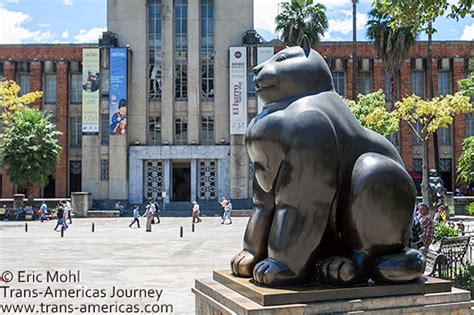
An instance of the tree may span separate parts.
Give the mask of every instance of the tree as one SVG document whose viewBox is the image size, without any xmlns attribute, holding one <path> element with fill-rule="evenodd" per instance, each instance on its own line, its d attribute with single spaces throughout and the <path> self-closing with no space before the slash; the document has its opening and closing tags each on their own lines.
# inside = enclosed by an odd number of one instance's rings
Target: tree
<svg viewBox="0 0 474 315">
<path fill-rule="evenodd" d="M 303 35 L 307 35 L 311 45 L 317 44 L 320 40 L 328 26 L 328 22 L 325 13 L 326 8 L 323 4 L 317 3 L 313 3 L 313 0 L 292 0 L 289 2 L 285 2 L 281 4 L 282 10 L 275 19 L 277 32 L 281 31 L 282 33 L 281 39 L 288 45 L 292 46 L 299 45 Z"/>
<path fill-rule="evenodd" d="M 458 182 L 467 184 L 474 183 L 474 136 L 470 136 L 472 137 L 465 138 L 463 142 L 463 150 L 458 162 L 457 169 L 458 174 L 457 179 Z"/>
<path fill-rule="evenodd" d="M 423 202 L 428 204 L 428 140 L 432 134 L 442 127 L 446 127 L 452 124 L 453 119 L 456 115 L 473 112 L 473 108 L 469 98 L 460 91 L 453 95 L 447 95 L 443 97 L 436 97 L 431 100 L 424 100 L 418 96 L 414 95 L 410 96 L 395 104 L 395 110 L 391 113 L 397 118 L 403 120 L 409 125 L 415 135 L 422 143 L 422 190 Z M 416 127 L 417 123 L 419 126 L 418 130 Z"/>
<path fill-rule="evenodd" d="M 359 94 L 356 101 L 352 100 L 345 100 L 350 110 L 363 126 L 376 132 L 384 136 L 389 136 L 398 130 L 399 126 L 399 120 L 386 110 L 385 96 L 382 90 L 377 91 L 366 95 Z"/>
<path fill-rule="evenodd" d="M 0 151 L 3 156 L 3 163 L 8 166 L 7 174 L 11 181 L 19 187 L 26 189 L 30 205 L 33 201 L 33 187 L 43 187 L 48 182 L 49 176 L 55 173 L 56 165 L 61 148 L 56 138 L 62 133 L 57 131 L 55 125 L 50 121 L 50 117 L 45 115 L 37 109 L 27 107 L 27 105 L 33 103 L 37 98 L 42 96 L 42 92 L 34 92 L 18 97 L 20 88 L 14 81 L 6 81 L 0 84 L 0 107 L 4 108 L 2 117 L 4 122 L 4 130 L 0 137 Z"/>
<path fill-rule="evenodd" d="M 367 36 L 369 40 L 374 41 L 375 48 L 384 65 L 384 73 L 390 77 L 390 101 L 392 105 L 395 100 L 399 100 L 400 82 L 400 75 L 399 75 L 402 64 L 407 55 L 409 50 L 415 42 L 416 36 L 409 27 L 393 28 L 391 27 L 392 19 L 375 8 L 369 12 L 369 19 L 367 25 Z"/>
<path fill-rule="evenodd" d="M 415 33 L 420 31 L 437 18 L 449 12 L 448 17 L 456 19 L 463 18 L 470 15 L 472 17 L 474 16 L 474 12 L 472 0 L 458 0 L 453 2 L 452 0 L 373 0 L 373 6 L 393 18 L 392 25 L 397 28 L 402 27 L 411 27 Z"/>
</svg>

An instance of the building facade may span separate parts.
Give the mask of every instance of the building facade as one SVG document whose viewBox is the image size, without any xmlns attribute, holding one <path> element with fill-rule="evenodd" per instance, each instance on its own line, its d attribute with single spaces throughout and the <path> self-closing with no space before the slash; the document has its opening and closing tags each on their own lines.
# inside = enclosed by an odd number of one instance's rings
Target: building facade
<svg viewBox="0 0 474 315">
<path fill-rule="evenodd" d="M 197 200 L 214 204 L 223 196 L 232 198 L 236 207 L 249 205 L 252 192 L 253 166 L 249 162 L 244 143 L 244 135 L 233 132 L 234 96 L 233 57 L 237 56 L 232 47 L 237 47 L 243 55 L 245 88 L 237 95 L 244 107 L 244 125 L 256 115 L 260 106 L 252 82 L 252 68 L 263 58 L 284 47 L 278 44 L 261 42 L 248 31 L 253 29 L 253 3 L 247 0 L 225 1 L 202 0 L 107 0 L 107 32 L 97 45 L 0 45 L 0 78 L 17 80 L 24 91 L 43 90 L 45 94 L 37 105 L 53 115 L 59 130 L 64 132 L 59 141 L 63 147 L 55 178 L 38 196 L 66 197 L 73 191 L 88 191 L 101 207 L 108 208 L 117 200 L 138 203 L 153 199 L 179 204 Z M 433 78 L 426 77 L 427 49 L 425 42 L 418 42 L 411 50 L 401 69 L 401 95 L 417 94 L 425 97 L 429 78 L 433 81 L 435 96 L 455 92 L 458 88 L 456 82 L 467 75 L 469 62 L 474 50 L 472 41 L 433 42 Z M 454 186 L 455 170 L 465 137 L 474 135 L 474 121 L 471 115 L 456 117 L 453 125 L 438 132 L 440 173 L 450 191 Z M 324 57 L 331 69 L 336 90 L 342 96 L 350 98 L 352 94 L 352 42 L 322 42 L 315 49 Z M 377 57 L 373 44 L 361 42 L 357 44 L 357 93 L 367 93 L 380 89 L 389 92 L 388 81 L 384 74 L 382 61 Z M 421 147 L 407 125 L 402 124 L 400 131 L 390 139 L 401 153 L 406 167 L 416 182 L 421 174 Z M 91 123 L 90 113 L 86 110 L 88 93 L 96 93 L 93 129 L 84 128 Z M 11 197 L 16 191 L 2 169 L 2 198 Z M 116 48 L 122 49 L 122 81 L 117 80 Z M 98 69 L 90 70 L 87 52 L 97 52 Z M 115 132 L 111 126 L 119 115 L 126 124 L 121 132 Z M 431 139 L 429 145 L 429 167 L 434 168 L 434 149 Z M 100 84 L 96 87 L 88 80 L 100 78 Z M 126 113 L 118 114 L 123 99 Z M 117 98 L 116 93 L 121 87 L 124 95 Z"/>
</svg>

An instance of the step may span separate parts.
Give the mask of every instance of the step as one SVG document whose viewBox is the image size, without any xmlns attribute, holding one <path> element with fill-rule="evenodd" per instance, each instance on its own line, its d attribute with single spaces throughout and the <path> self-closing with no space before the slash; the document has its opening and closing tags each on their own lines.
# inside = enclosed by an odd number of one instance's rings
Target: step
<svg viewBox="0 0 474 315">
<path fill-rule="evenodd" d="M 90 218 L 103 218 L 120 217 L 120 212 L 117 210 L 88 210 L 88 215 L 86 215 Z"/>
</svg>

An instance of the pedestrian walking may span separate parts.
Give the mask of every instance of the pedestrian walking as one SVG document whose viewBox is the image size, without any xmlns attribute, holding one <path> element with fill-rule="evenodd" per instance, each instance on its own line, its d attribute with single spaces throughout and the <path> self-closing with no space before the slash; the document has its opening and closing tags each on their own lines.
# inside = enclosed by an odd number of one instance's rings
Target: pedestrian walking
<svg viewBox="0 0 474 315">
<path fill-rule="evenodd" d="M 223 207 L 224 211 L 222 218 L 221 224 L 225 224 L 226 220 L 229 219 L 229 223 L 227 224 L 232 224 L 231 214 L 232 206 L 231 202 L 227 199 L 224 197 L 221 203 L 222 207 Z"/>
<path fill-rule="evenodd" d="M 64 212 L 65 212 L 64 208 L 64 204 L 61 202 L 60 201 L 58 205 L 57 218 L 57 224 L 55 228 L 54 227 L 55 232 L 59 226 L 61 226 L 66 230 L 68 227 L 64 219 Z"/>
<path fill-rule="evenodd" d="M 202 221 L 199 216 L 200 214 L 200 207 L 196 200 L 191 203 L 193 204 L 192 211 L 192 223 L 198 223 Z"/>
<path fill-rule="evenodd" d="M 48 207 L 44 200 L 43 200 L 41 205 L 40 208 L 40 221 L 42 222 L 46 220 L 47 222 L 48 218 L 46 216 L 47 209 Z"/>
<path fill-rule="evenodd" d="M 153 202 L 155 209 L 155 216 L 157 220 L 156 224 L 157 223 L 158 225 L 160 222 L 160 208 L 158 203 L 155 198 L 153 201 Z"/>
<path fill-rule="evenodd" d="M 70 201 L 66 201 L 65 204 L 66 210 L 67 208 L 68 216 L 69 224 L 72 224 L 72 206 Z"/>
<path fill-rule="evenodd" d="M 144 216 L 147 218 L 146 225 L 146 232 L 151 232 L 152 226 L 152 222 L 154 214 L 154 205 L 153 205 L 150 204 L 146 206 L 146 210 L 143 216 Z"/>
<path fill-rule="evenodd" d="M 433 240 L 434 236 L 434 224 L 432 219 L 429 213 L 429 209 L 427 205 L 423 203 L 422 202 L 419 206 L 418 205 L 420 217 L 419 217 L 421 228 L 422 226 L 422 233 L 420 236 L 420 238 L 422 242 L 424 247 L 425 247 L 427 251 Z"/>
<path fill-rule="evenodd" d="M 139 215 L 139 207 L 140 206 L 136 205 L 133 210 L 133 217 L 131 222 L 129 226 L 131 229 L 132 227 L 132 226 L 136 221 L 138 228 L 140 228 Z"/>
</svg>

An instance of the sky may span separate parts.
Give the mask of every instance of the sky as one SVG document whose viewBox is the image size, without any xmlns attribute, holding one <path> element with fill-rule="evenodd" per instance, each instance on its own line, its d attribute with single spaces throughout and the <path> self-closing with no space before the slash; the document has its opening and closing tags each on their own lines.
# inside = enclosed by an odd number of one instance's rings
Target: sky
<svg viewBox="0 0 474 315">
<path fill-rule="evenodd" d="M 39 43 L 96 43 L 98 38 L 106 28 L 106 0 L 0 0 L 0 44 Z M 320 0 L 327 8 L 326 13 L 329 23 L 329 29 L 325 32 L 323 40 L 328 41 L 352 41 L 352 0 Z M 456 21 L 441 16 L 434 25 L 438 32 L 433 36 L 433 40 L 474 40 L 474 21 L 471 17 Z M 286 0 L 254 0 L 254 28 L 268 41 L 276 37 L 274 20 L 278 12 L 278 3 Z M 366 40 L 365 33 L 365 26 L 371 0 L 360 0 L 358 5 L 357 22 L 358 31 L 357 36 L 358 40 Z M 421 35 L 419 40 L 425 40 L 427 36 Z M 218 1 L 230 1 L 228 0 L 214 0 Z"/>
</svg>

